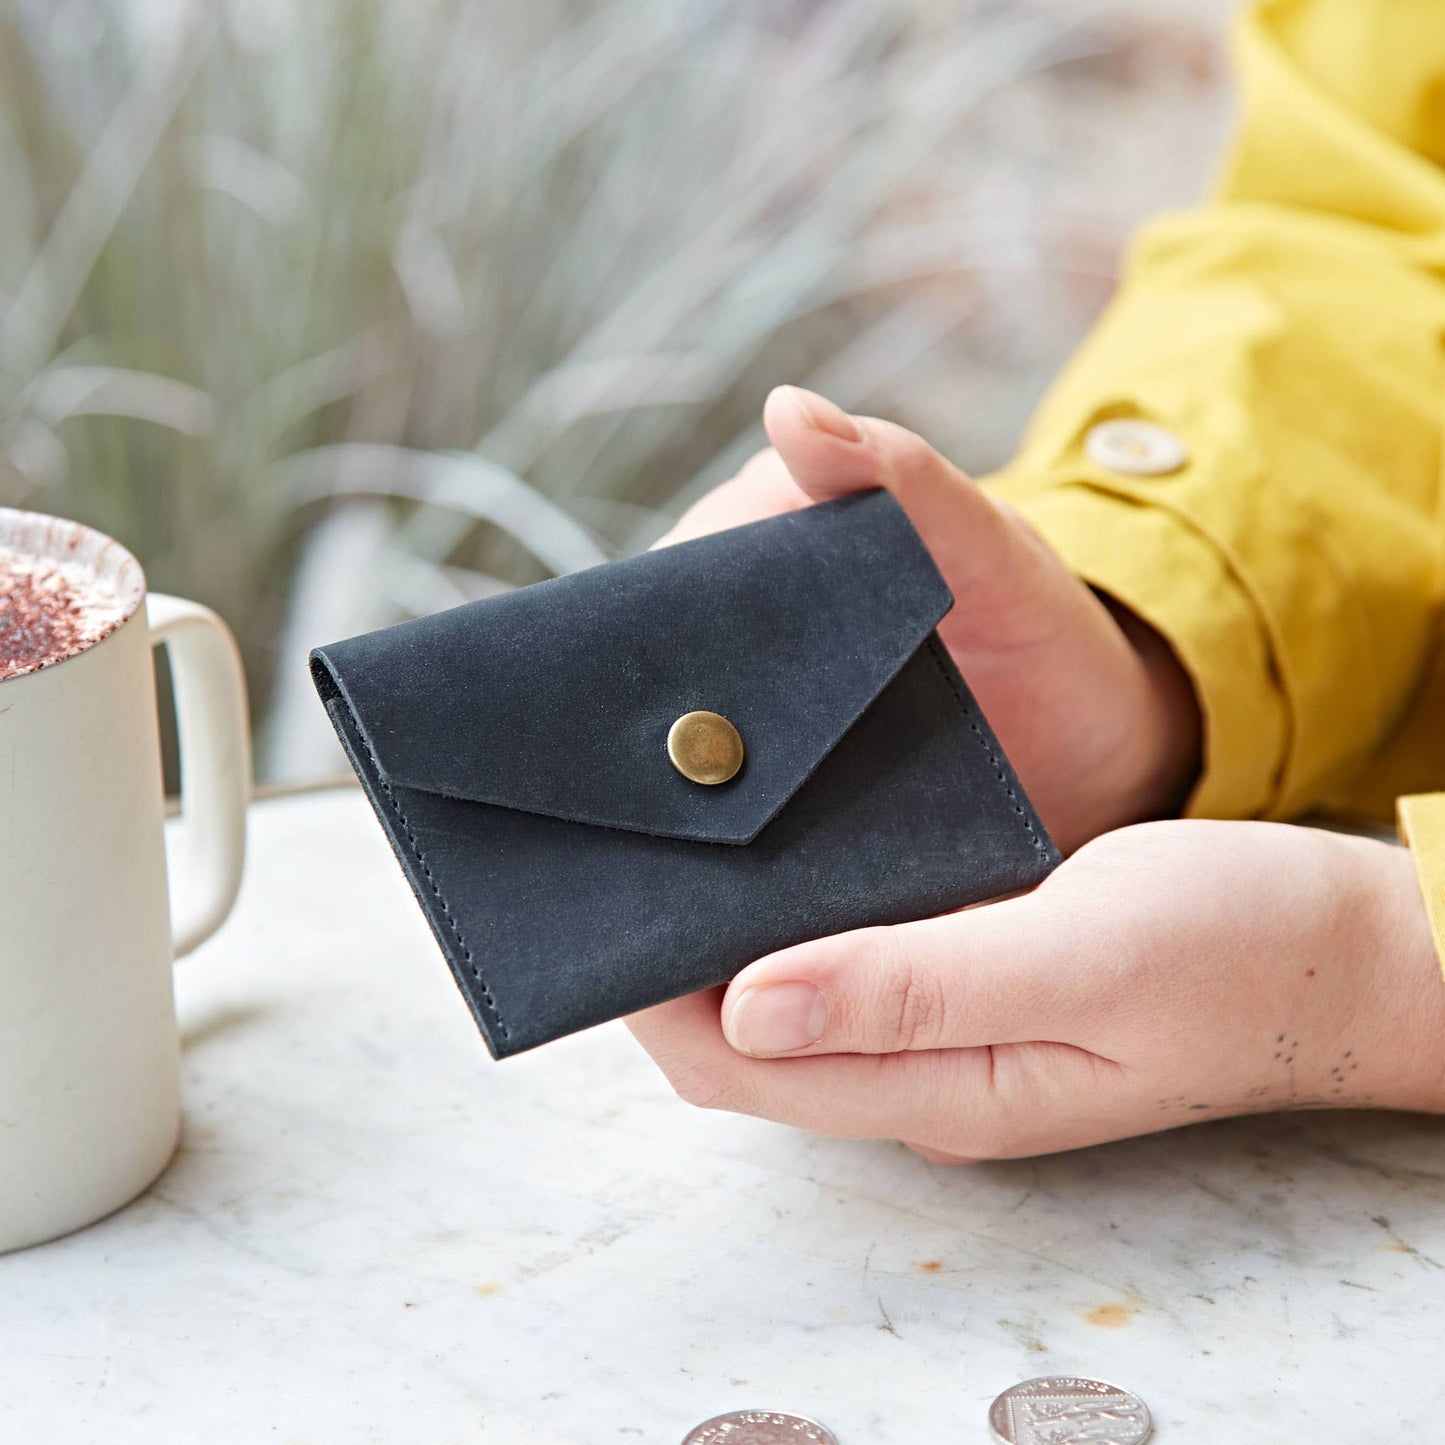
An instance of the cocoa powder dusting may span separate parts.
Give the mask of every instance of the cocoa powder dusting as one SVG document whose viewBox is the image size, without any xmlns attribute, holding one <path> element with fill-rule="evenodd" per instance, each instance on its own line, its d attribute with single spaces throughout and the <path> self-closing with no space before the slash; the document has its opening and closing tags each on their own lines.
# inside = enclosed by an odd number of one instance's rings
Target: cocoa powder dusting
<svg viewBox="0 0 1445 1445">
<path fill-rule="evenodd" d="M 79 589 L 59 568 L 25 563 L 14 565 L 0 553 L 0 681 L 62 661 L 108 636 L 123 619 L 111 598 L 105 599 L 111 605 L 98 610 L 95 589 Z"/>
</svg>

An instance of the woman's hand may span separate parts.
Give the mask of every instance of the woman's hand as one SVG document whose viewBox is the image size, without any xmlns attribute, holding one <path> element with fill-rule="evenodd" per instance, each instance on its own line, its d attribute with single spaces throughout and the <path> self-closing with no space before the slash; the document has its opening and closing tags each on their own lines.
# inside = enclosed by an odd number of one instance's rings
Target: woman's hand
<svg viewBox="0 0 1445 1445">
<path fill-rule="evenodd" d="M 784 386 L 769 396 L 764 419 L 773 447 L 755 456 L 740 473 L 694 506 L 662 543 L 679 541 L 869 487 L 884 486 L 894 493 L 925 541 L 956 598 L 938 631 L 995 730 L 1054 839 L 1066 853 L 1106 829 L 1177 811 L 1199 765 L 1200 723 L 1192 688 L 1168 645 L 1138 619 L 1099 600 L 1017 513 L 984 492 L 917 436 L 889 422 L 849 416 L 815 394 Z"/>
<path fill-rule="evenodd" d="M 750 965 L 728 986 L 634 1015 L 632 1029 L 685 1099 L 836 1135 L 901 1138 L 928 1157 L 949 1162 L 1050 1152 L 1232 1114 L 1307 1107 L 1445 1108 L 1445 990 L 1409 853 L 1388 844 L 1285 825 L 1194 821 L 1146 824 L 1113 833 L 1086 846 L 1031 894 L 917 923 L 861 930 L 789 948 Z"/>
</svg>

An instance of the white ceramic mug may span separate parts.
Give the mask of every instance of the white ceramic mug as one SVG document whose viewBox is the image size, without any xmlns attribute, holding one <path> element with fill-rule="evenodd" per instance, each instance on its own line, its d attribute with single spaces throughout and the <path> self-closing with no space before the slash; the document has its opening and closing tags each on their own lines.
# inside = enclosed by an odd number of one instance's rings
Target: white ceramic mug
<svg viewBox="0 0 1445 1445">
<path fill-rule="evenodd" d="M 0 550 L 41 565 L 79 569 L 118 600 L 119 626 L 65 659 L 0 681 L 0 1252 L 33 1244 L 84 1226 L 127 1203 L 155 1179 L 172 1156 L 179 1129 L 179 1050 L 170 963 L 219 928 L 234 902 L 241 874 L 250 770 L 244 679 L 234 641 L 217 615 L 196 604 L 146 591 L 141 565 L 118 543 L 76 523 L 0 508 Z M 168 647 L 174 684 L 182 776 L 181 819 L 172 836 L 169 880 L 152 648 Z"/>
</svg>

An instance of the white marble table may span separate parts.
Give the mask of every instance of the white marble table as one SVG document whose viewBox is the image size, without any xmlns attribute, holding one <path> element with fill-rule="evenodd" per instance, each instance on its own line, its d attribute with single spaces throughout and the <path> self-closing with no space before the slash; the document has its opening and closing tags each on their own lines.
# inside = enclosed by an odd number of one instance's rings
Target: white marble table
<svg viewBox="0 0 1445 1445">
<path fill-rule="evenodd" d="M 253 810 L 252 861 L 240 910 L 221 936 L 178 969 L 187 1086 L 184 1144 L 170 1170 L 142 1201 L 86 1232 L 0 1261 L 0 1441 L 443 1445 L 483 1441 L 509 1445 L 675 1444 L 696 1421 L 753 1404 L 817 1414 L 849 1445 L 984 1442 L 986 1402 L 1020 1376 L 1084 1371 L 1136 1388 L 1154 1408 L 1162 1443 L 1445 1440 L 1445 1122 L 1389 1115 L 1304 1115 L 1218 1124 L 1064 1157 L 951 1170 L 929 1166 L 898 1146 L 829 1141 L 677 1103 L 619 1025 L 498 1065 L 490 1061 L 359 794 L 343 791 L 271 801 Z"/>
</svg>

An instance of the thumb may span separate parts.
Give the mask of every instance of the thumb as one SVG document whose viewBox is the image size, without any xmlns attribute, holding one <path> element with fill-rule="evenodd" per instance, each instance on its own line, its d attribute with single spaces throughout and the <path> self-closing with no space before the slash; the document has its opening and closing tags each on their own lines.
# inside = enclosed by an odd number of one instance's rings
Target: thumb
<svg viewBox="0 0 1445 1445">
<path fill-rule="evenodd" d="M 912 431 L 882 419 L 851 416 L 823 397 L 794 386 L 779 386 L 770 393 L 764 407 L 764 423 L 774 448 L 798 486 L 815 502 L 876 486 L 892 492 L 921 536 L 960 605 L 954 612 L 970 633 L 1004 623 L 1006 635 L 986 632 L 995 646 L 1006 648 L 1037 640 L 1028 634 L 1054 623 L 1057 591 L 1078 586 L 1043 542 L 1013 511 L 984 492 L 963 472 Z M 974 638 L 949 636 L 961 623 L 941 628 L 950 644 L 967 646 Z"/>
<path fill-rule="evenodd" d="M 1081 941 L 1059 909 L 1039 893 L 914 923 L 863 929 L 783 949 L 743 969 L 727 988 L 722 1007 L 723 1032 L 735 1051 L 757 1057 L 842 1053 L 878 1054 L 1048 1040 L 1071 1042 L 1087 1012 L 1086 969 L 1079 967 Z"/>
</svg>

